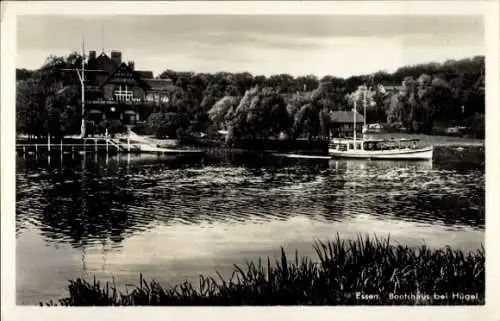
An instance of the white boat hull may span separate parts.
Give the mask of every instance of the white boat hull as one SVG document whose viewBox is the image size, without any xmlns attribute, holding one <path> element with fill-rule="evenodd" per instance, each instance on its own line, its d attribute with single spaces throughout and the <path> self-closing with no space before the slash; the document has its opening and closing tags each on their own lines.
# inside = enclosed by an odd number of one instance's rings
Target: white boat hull
<svg viewBox="0 0 500 321">
<path fill-rule="evenodd" d="M 331 159 L 331 156 L 313 155 L 294 154 L 286 154 L 274 153 L 273 156 L 289 158 L 306 159 Z"/>
<path fill-rule="evenodd" d="M 162 147 L 153 146 L 145 144 L 142 144 L 138 146 L 138 150 L 143 153 L 153 153 L 174 154 L 199 154 L 204 152 L 201 150 L 179 149 L 161 148 Z"/>
<path fill-rule="evenodd" d="M 404 149 L 382 150 L 353 150 L 341 151 L 333 149 L 329 149 L 329 154 L 333 157 L 348 158 L 371 159 L 428 159 L 433 159 L 433 147 L 424 147 L 426 148 L 410 149 Z"/>
</svg>

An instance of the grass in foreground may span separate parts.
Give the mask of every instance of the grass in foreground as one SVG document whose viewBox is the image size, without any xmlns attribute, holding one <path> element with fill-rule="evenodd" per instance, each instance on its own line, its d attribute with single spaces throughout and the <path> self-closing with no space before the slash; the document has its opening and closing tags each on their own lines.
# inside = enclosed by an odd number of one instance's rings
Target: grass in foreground
<svg viewBox="0 0 500 321">
<path fill-rule="evenodd" d="M 484 304 L 485 274 L 485 255 L 484 248 L 465 254 L 461 251 L 448 248 L 434 250 L 423 245 L 418 248 L 389 244 L 389 238 L 383 240 L 358 237 L 357 241 L 344 241 L 337 236 L 336 240 L 327 243 L 317 242 L 314 246 L 318 258 L 317 262 L 295 255 L 295 260 L 289 261 L 282 248 L 281 258 L 272 265 L 269 257 L 264 265 L 260 259 L 257 263 L 250 262 L 243 268 L 235 265 L 233 275 L 229 280 L 224 280 L 219 274 L 219 280 L 211 277 L 200 276 L 198 287 L 186 281 L 172 288 L 165 288 L 155 281 L 148 283 L 140 275 L 140 283 L 130 294 L 119 293 L 115 286 L 108 283 L 102 286 L 96 280 L 92 283 L 79 279 L 69 282 L 69 296 L 59 301 L 59 305 L 76 306 L 153 305 L 211 305 L 215 306 L 238 305 L 351 305 L 434 304 L 441 305 Z M 372 299 L 363 299 L 357 294 L 372 295 Z M 52 301 L 47 305 L 55 305 Z M 463 297 L 472 295 L 477 297 Z"/>
</svg>

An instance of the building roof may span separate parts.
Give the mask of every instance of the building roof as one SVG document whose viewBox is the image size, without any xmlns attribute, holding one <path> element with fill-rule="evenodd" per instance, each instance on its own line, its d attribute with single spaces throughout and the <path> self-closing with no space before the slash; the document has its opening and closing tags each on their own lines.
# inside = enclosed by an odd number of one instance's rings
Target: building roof
<svg viewBox="0 0 500 321">
<path fill-rule="evenodd" d="M 123 63 L 121 65 L 117 66 L 116 70 L 112 73 L 111 73 L 103 84 L 104 85 L 109 82 L 114 83 L 127 84 L 134 85 L 138 85 L 144 89 L 149 91 L 150 87 L 149 84 L 143 79 L 139 73 L 133 70 L 127 64 Z"/>
<path fill-rule="evenodd" d="M 128 65 L 123 62 L 119 65 L 114 62 L 105 52 L 103 52 L 94 59 L 89 59 L 88 64 L 88 69 L 102 70 L 102 72 L 91 72 L 94 74 L 104 73 L 107 77 L 98 85 L 103 85 L 113 79 L 116 73 L 121 71 L 125 71 L 133 75 L 133 77 L 127 81 L 123 79 L 121 82 L 126 83 L 133 83 L 134 79 L 142 87 L 147 86 L 144 80 L 153 78 L 153 71 L 135 71 Z"/>
<path fill-rule="evenodd" d="M 94 59 L 89 59 L 88 62 L 88 69 L 102 70 L 104 72 L 111 73 L 115 71 L 118 66 L 112 60 L 106 53 L 102 52 L 101 54 Z"/>
<path fill-rule="evenodd" d="M 135 71 L 138 73 L 145 79 L 150 79 L 154 78 L 153 73 L 152 71 Z"/>
<path fill-rule="evenodd" d="M 173 85 L 171 79 L 144 79 L 144 80 L 151 88 L 151 90 L 156 91 L 162 91 L 169 92 L 174 91 L 176 87 Z"/>
<path fill-rule="evenodd" d="M 353 123 L 354 121 L 354 112 L 352 111 L 332 111 L 330 114 L 331 119 L 332 123 Z M 364 117 L 358 112 L 356 112 L 356 121 L 358 122 L 362 122 L 364 121 Z"/>
</svg>

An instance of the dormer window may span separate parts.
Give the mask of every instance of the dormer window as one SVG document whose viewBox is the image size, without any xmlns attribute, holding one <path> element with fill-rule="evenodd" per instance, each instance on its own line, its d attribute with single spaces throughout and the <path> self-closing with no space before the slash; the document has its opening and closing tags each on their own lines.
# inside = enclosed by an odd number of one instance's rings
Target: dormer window
<svg viewBox="0 0 500 321">
<path fill-rule="evenodd" d="M 116 90 L 114 92 L 115 100 L 120 101 L 132 101 L 133 99 L 133 91 L 129 89 L 127 85 L 123 86 L 119 85 L 121 86 Z"/>
</svg>

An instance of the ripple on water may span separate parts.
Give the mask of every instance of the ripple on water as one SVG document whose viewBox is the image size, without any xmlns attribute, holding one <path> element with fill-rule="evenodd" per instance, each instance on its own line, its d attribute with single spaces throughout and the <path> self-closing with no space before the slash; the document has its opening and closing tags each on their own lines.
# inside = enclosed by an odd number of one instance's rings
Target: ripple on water
<svg viewBox="0 0 500 321">
<path fill-rule="evenodd" d="M 330 163 L 329 168 L 314 166 L 293 165 L 255 168 L 243 166 L 222 165 L 171 167 L 167 164 L 137 164 L 129 167 L 122 161 L 103 170 L 91 165 L 86 173 L 75 168 L 53 171 L 26 168 L 16 174 L 17 190 L 17 221 L 21 227 L 27 222 L 39 228 L 43 226 L 49 238 L 70 239 L 75 240 L 108 236 L 112 233 L 126 235 L 135 231 L 151 228 L 155 225 L 188 224 L 253 221 L 266 222 L 301 215 L 333 221 L 341 221 L 359 215 L 370 215 L 379 219 L 393 219 L 456 227 L 467 226 L 484 229 L 484 173 L 483 169 L 457 170 L 409 163 L 339 162 Z"/>
</svg>

